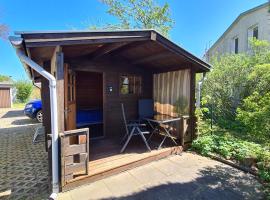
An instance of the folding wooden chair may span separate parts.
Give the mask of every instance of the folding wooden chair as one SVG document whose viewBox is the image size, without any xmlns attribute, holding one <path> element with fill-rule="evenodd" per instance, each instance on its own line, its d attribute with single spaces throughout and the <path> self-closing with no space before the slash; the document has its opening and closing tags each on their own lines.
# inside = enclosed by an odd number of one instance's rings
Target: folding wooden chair
<svg viewBox="0 0 270 200">
<path fill-rule="evenodd" d="M 146 126 L 147 125 L 139 123 L 139 121 L 132 121 L 129 123 L 127 123 L 124 107 L 123 103 L 121 103 L 122 113 L 125 126 L 126 133 L 122 141 L 126 140 L 120 152 L 121 154 L 125 150 L 129 142 L 133 136 L 140 135 L 142 138 L 148 150 L 151 151 L 151 149 L 144 135 L 149 134 L 151 132 L 142 130 L 142 128 Z"/>
</svg>

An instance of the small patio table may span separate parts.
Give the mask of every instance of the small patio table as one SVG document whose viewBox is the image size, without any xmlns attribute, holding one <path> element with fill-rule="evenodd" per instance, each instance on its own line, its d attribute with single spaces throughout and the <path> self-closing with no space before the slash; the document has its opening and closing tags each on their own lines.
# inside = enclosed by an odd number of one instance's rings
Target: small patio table
<svg viewBox="0 0 270 200">
<path fill-rule="evenodd" d="M 180 121 L 181 118 L 179 117 L 173 117 L 168 115 L 158 114 L 152 117 L 148 117 L 142 118 L 147 121 L 150 126 L 153 130 L 151 135 L 150 136 L 148 140 L 150 140 L 153 134 L 159 130 L 162 129 L 164 130 L 164 134 L 162 134 L 158 133 L 163 136 L 165 136 L 164 137 L 159 146 L 158 149 L 160 149 L 167 138 L 170 138 L 177 146 L 177 142 L 176 142 L 174 137 L 170 134 L 170 132 L 169 128 L 166 127 L 166 125 L 171 123 L 173 122 Z"/>
</svg>

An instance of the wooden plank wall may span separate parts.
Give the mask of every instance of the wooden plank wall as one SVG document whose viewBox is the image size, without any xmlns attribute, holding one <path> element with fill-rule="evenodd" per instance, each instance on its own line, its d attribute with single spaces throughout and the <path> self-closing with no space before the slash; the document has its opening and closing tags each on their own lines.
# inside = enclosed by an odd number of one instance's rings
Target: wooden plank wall
<svg viewBox="0 0 270 200">
<path fill-rule="evenodd" d="M 152 98 L 153 74 L 144 69 L 137 68 L 133 66 L 120 64 L 115 64 L 112 62 L 108 65 L 100 67 L 95 66 L 90 64 L 93 63 L 86 60 L 76 61 L 72 60 L 74 61 L 69 63 L 73 70 L 80 71 L 86 71 L 99 72 L 103 73 L 103 98 L 104 122 L 105 126 L 104 128 L 105 132 L 105 136 L 114 139 L 118 140 L 124 133 L 124 127 L 121 109 L 121 103 L 124 102 L 126 114 L 128 119 L 136 119 L 138 116 L 138 100 L 141 98 Z M 119 91 L 120 87 L 119 82 L 120 75 L 125 75 L 127 74 L 142 75 L 142 95 L 135 95 L 131 94 L 125 95 L 121 95 Z M 113 87 L 112 88 L 112 92 L 107 91 L 109 86 Z"/>
<path fill-rule="evenodd" d="M 89 109 L 94 108 L 98 108 L 102 109 L 103 105 L 103 86 L 102 88 L 103 82 L 103 75 L 102 73 L 90 72 L 85 72 L 80 71 L 76 72 L 76 97 L 77 109 L 82 109 L 86 108 Z"/>
<path fill-rule="evenodd" d="M 0 108 L 10 108 L 11 106 L 11 101 L 10 90 L 11 92 L 10 88 L 0 88 Z"/>
</svg>

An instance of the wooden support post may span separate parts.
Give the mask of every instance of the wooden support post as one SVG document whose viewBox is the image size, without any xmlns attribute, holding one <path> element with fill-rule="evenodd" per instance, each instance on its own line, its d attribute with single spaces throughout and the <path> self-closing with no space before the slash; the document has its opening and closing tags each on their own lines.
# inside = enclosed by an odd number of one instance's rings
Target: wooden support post
<svg viewBox="0 0 270 200">
<path fill-rule="evenodd" d="M 189 125 L 191 137 L 192 140 L 195 139 L 195 128 L 196 124 L 195 109 L 195 87 L 196 83 L 195 82 L 196 80 L 195 75 L 196 75 L 194 70 L 193 70 L 191 66 L 190 75 L 190 114 L 189 112 L 190 120 L 190 125 Z"/>
<path fill-rule="evenodd" d="M 64 56 L 62 52 L 61 51 L 61 47 L 56 45 L 53 55 L 51 59 L 51 74 L 55 76 L 56 80 L 57 101 L 57 112 L 59 113 L 55 113 L 58 115 L 58 134 L 64 133 L 64 85 Z M 61 176 L 62 168 L 61 170 L 62 164 L 61 154 L 62 146 L 59 139 L 59 177 L 61 184 L 62 182 Z"/>
<path fill-rule="evenodd" d="M 63 133 L 64 131 L 64 92 L 64 56 L 62 52 L 56 52 L 56 71 L 57 89 L 57 97 L 58 115 L 58 127 L 59 133 Z"/>
<path fill-rule="evenodd" d="M 185 143 L 184 138 L 185 134 L 184 127 L 184 119 L 185 118 L 181 117 L 180 122 L 180 144 L 183 148 L 184 146 L 184 141 Z"/>
<path fill-rule="evenodd" d="M 41 97 L 42 103 L 43 121 L 43 125 L 45 128 L 45 147 L 47 152 L 51 148 L 50 137 L 47 135 L 51 134 L 51 125 L 50 106 L 50 93 L 48 92 L 49 90 L 49 81 L 43 77 L 41 77 Z M 50 61 L 46 62 L 43 62 L 43 66 L 46 71 L 50 72 Z"/>
</svg>

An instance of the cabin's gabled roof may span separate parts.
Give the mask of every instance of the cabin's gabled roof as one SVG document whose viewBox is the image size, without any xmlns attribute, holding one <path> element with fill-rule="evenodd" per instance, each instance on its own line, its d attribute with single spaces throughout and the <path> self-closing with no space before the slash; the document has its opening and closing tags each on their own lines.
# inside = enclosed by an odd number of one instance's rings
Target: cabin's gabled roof
<svg viewBox="0 0 270 200">
<path fill-rule="evenodd" d="M 134 65 L 144 66 L 150 68 L 151 66 L 154 70 L 159 69 L 167 69 L 171 70 L 180 68 L 180 64 L 182 66 L 194 67 L 196 72 L 208 72 L 212 66 L 179 46 L 163 36 L 154 30 L 124 30 L 106 31 L 102 30 L 100 31 L 37 31 L 31 32 L 25 31 L 15 32 L 15 34 L 20 36 L 23 40 L 25 51 L 29 53 L 32 59 L 37 60 L 45 60 L 49 58 L 55 46 L 61 46 L 64 53 L 65 57 L 70 59 L 81 56 L 87 56 L 88 58 L 95 59 L 102 56 L 112 54 L 112 57 L 121 60 L 125 60 Z"/>
</svg>

